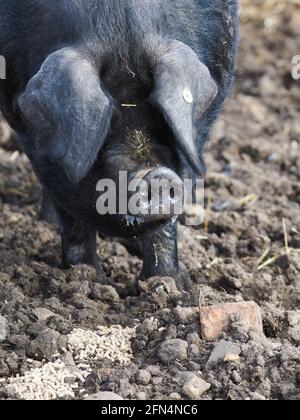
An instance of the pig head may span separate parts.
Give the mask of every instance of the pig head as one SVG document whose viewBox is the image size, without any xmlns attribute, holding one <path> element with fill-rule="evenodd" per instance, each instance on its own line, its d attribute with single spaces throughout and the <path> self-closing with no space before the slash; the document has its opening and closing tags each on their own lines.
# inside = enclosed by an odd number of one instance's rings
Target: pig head
<svg viewBox="0 0 300 420">
<path fill-rule="evenodd" d="M 45 150 L 50 160 L 58 163 L 71 183 L 77 184 L 85 178 L 93 166 L 106 140 L 115 106 L 115 100 L 101 80 L 101 68 L 108 56 L 103 52 L 96 62 L 79 48 L 64 48 L 48 56 L 37 74 L 30 80 L 25 91 L 18 100 L 19 107 L 29 123 L 37 131 L 41 149 Z M 217 95 L 218 89 L 207 68 L 192 49 L 179 41 L 169 41 L 147 46 L 147 53 L 153 79 L 153 90 L 148 101 L 160 111 L 173 134 L 175 147 L 180 149 L 196 174 L 203 174 L 203 166 L 197 145 L 197 125 Z"/>
</svg>

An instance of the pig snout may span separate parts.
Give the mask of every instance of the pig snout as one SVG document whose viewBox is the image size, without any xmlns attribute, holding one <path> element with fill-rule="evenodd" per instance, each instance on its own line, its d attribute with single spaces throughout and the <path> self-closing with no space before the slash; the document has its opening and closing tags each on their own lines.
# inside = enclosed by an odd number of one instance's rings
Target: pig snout
<svg viewBox="0 0 300 420">
<path fill-rule="evenodd" d="M 142 198 L 141 212 L 138 216 L 142 217 L 145 222 L 162 222 L 173 218 L 179 214 L 183 198 L 183 182 L 179 176 L 170 169 L 162 167 L 153 168 L 135 173 L 131 180 L 133 183 L 134 187 L 139 186 L 139 193 Z"/>
</svg>

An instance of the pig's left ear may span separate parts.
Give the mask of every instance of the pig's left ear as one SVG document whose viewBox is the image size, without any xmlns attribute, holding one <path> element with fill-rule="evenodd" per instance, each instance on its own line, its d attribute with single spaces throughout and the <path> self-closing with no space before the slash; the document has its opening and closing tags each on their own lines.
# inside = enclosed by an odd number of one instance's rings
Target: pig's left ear
<svg viewBox="0 0 300 420">
<path fill-rule="evenodd" d="M 179 147 L 194 170 L 198 174 L 203 174 L 203 165 L 199 156 L 196 144 L 196 123 L 208 109 L 216 97 L 218 92 L 218 88 L 208 69 L 199 59 L 195 52 L 189 47 L 178 41 L 169 41 L 162 49 L 154 65 L 154 89 L 150 98 L 150 102 L 161 111 L 167 123 L 171 129 L 175 139 Z"/>
<path fill-rule="evenodd" d="M 101 84 L 99 75 L 100 71 L 84 53 L 74 48 L 63 48 L 48 57 L 37 74 L 31 79 L 24 93 L 19 97 L 18 104 L 23 114 L 34 129 L 38 132 L 41 139 L 41 147 L 50 159 L 59 165 L 65 172 L 70 181 L 75 184 L 80 182 L 89 172 L 97 158 L 99 152 L 103 146 L 109 129 L 113 110 L 113 102 Z"/>
</svg>

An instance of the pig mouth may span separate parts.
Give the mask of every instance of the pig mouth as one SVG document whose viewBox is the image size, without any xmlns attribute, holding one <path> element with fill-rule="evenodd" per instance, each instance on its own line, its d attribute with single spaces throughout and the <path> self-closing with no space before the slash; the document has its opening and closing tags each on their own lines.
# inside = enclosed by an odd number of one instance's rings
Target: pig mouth
<svg viewBox="0 0 300 420">
<path fill-rule="evenodd" d="M 168 216 L 157 218 L 147 218 L 140 216 L 129 216 L 129 215 L 124 217 L 125 222 L 128 227 L 138 227 L 138 228 L 146 224 L 163 224 L 170 220 L 170 216 Z M 176 222 L 178 217 L 176 216 L 172 216 L 171 220 L 174 224 Z"/>
<path fill-rule="evenodd" d="M 119 237 L 130 238 L 136 238 L 154 232 L 160 228 L 164 225 L 171 223 L 175 224 L 179 218 L 176 216 L 161 216 L 151 217 L 124 215 L 119 218 L 118 223 L 115 224 L 115 235 Z M 117 222 L 117 220 L 114 221 Z"/>
<path fill-rule="evenodd" d="M 121 215 L 104 215 L 92 220 L 86 220 L 91 226 L 101 234 L 112 237 L 128 239 L 135 239 L 154 232 L 166 225 L 172 224 L 176 224 L 179 216 L 170 215 L 166 216 L 161 215 L 159 216 L 143 216 Z"/>
</svg>

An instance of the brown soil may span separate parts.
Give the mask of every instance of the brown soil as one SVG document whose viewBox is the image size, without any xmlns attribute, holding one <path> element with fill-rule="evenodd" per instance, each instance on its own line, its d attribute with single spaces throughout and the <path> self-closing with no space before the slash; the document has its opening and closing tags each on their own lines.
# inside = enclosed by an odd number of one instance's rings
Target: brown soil
<svg viewBox="0 0 300 420">
<path fill-rule="evenodd" d="M 100 325 L 138 326 L 137 335 L 132 344 L 134 355 L 133 363 L 124 368 L 106 361 L 94 363 L 92 373 L 84 386 L 90 394 L 100 390 L 117 392 L 124 398 L 162 399 L 178 392 L 177 398 L 185 398 L 182 389 L 187 372 L 197 373 L 212 386 L 203 399 L 300 399 L 300 325 L 292 325 L 291 319 L 300 307 L 300 83 L 291 77 L 292 57 L 300 54 L 300 7 L 298 1 L 242 0 L 242 14 L 241 43 L 236 88 L 215 128 L 206 155 L 208 167 L 207 194 L 211 209 L 207 214 L 207 231 L 180 227 L 180 252 L 182 261 L 190 275 L 191 289 L 187 294 L 173 294 L 158 285 L 163 281 L 152 282 L 147 286 L 137 283 L 142 261 L 130 255 L 118 242 L 99 239 L 99 252 L 105 273 L 115 282 L 120 301 L 110 294 L 94 297 L 95 273 L 83 266 L 66 272 L 60 269 L 60 244 L 57 228 L 38 221 L 40 188 L 25 156 L 16 151 L 16 146 L 2 122 L 0 140 L 0 314 L 8 321 L 8 337 L 0 346 L 0 379 L 22 374 L 29 369 L 30 344 L 46 327 L 55 330 L 63 337 L 75 327 L 95 330 Z M 197 307 L 200 294 L 203 304 L 255 300 L 262 309 L 265 333 L 269 341 L 254 340 L 237 321 L 223 337 L 242 347 L 241 360 L 204 369 L 215 345 L 202 342 L 197 312 L 183 312 L 180 307 Z M 179 362 L 159 356 L 161 343 L 168 339 L 181 339 L 188 343 L 188 357 Z M 37 319 L 35 308 L 45 307 L 55 314 L 46 321 Z M 140 385 L 139 369 L 146 369 L 152 374 L 148 385 Z M 0 385 L 1 399 L 10 397 L 4 387 Z"/>
</svg>

